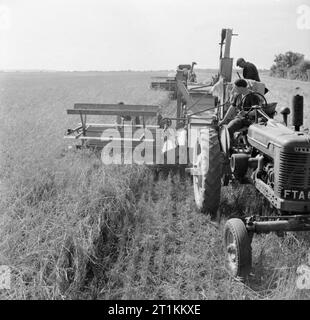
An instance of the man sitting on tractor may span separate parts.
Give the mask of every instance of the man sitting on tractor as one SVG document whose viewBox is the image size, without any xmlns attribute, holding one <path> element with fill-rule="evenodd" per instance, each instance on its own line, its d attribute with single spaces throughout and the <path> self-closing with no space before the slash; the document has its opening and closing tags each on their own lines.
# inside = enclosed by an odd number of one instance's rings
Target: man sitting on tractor
<svg viewBox="0 0 310 320">
<path fill-rule="evenodd" d="M 247 127 L 253 122 L 254 118 L 253 112 L 249 112 L 252 106 L 260 104 L 260 97 L 254 94 L 249 94 L 253 92 L 249 89 L 247 81 L 243 79 L 239 79 L 235 81 L 234 86 L 231 93 L 231 104 L 224 117 L 222 121 L 219 122 L 219 126 L 228 123 L 227 128 L 229 132 L 231 140 L 234 136 L 234 133 L 243 128 L 243 127 Z"/>
</svg>

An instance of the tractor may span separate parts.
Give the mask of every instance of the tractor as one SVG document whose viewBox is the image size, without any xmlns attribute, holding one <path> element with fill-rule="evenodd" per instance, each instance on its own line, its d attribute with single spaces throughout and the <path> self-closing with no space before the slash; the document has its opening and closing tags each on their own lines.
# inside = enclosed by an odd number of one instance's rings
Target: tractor
<svg viewBox="0 0 310 320">
<path fill-rule="evenodd" d="M 280 111 L 283 117 L 283 123 L 274 119 L 276 103 L 268 103 L 263 93 L 251 91 L 240 99 L 240 106 L 243 111 L 246 100 L 254 96 L 257 103 L 247 110 L 245 116 L 253 119 L 248 127 L 242 128 L 231 136 L 227 125 L 219 125 L 227 112 L 231 99 L 233 88 L 231 81 L 232 71 L 232 58 L 230 58 L 230 45 L 233 34 L 231 29 L 222 29 L 221 40 L 220 67 L 218 81 L 211 90 L 218 89 L 215 112 L 211 122 L 203 123 L 204 114 L 212 109 L 211 104 L 203 110 L 191 114 L 187 111 L 196 103 L 192 103 L 190 90 L 186 90 L 184 82 L 178 80 L 177 85 L 181 94 L 180 103 L 181 108 L 189 119 L 189 128 L 194 122 L 198 131 L 195 139 L 190 142 L 193 151 L 192 166 L 187 170 L 192 174 L 196 206 L 201 211 L 210 214 L 212 219 L 217 220 L 219 212 L 221 188 L 226 186 L 235 179 L 241 183 L 250 183 L 260 192 L 272 208 L 263 215 L 255 215 L 247 217 L 234 217 L 226 221 L 224 228 L 224 241 L 226 270 L 234 277 L 243 280 L 250 274 L 252 258 L 251 245 L 253 234 L 274 232 L 281 233 L 288 231 L 310 231 L 310 135 L 300 130 L 303 123 L 303 96 L 298 94 L 293 97 L 292 108 L 292 122 L 293 128 L 287 127 L 290 111 L 289 107 L 282 107 Z"/>
<path fill-rule="evenodd" d="M 300 130 L 303 123 L 303 98 L 300 94 L 293 97 L 292 116 L 293 129 L 286 124 L 290 109 L 286 106 L 280 111 L 283 116 L 284 123 L 274 119 L 276 103 L 267 103 L 265 95 L 253 90 L 239 100 L 241 109 L 250 96 L 255 96 L 258 102 L 250 107 L 245 116 L 251 116 L 251 124 L 235 133 L 232 137 L 227 126 L 220 123 L 228 111 L 233 90 L 232 77 L 233 60 L 230 56 L 230 50 L 233 33 L 232 29 L 223 29 L 221 33 L 220 52 L 220 65 L 218 74 L 213 81 L 213 86 L 188 82 L 188 74 L 181 65 L 178 69 L 174 80 L 176 99 L 176 117 L 162 118 L 160 107 L 155 105 L 129 105 L 122 102 L 117 104 L 76 103 L 73 109 L 68 109 L 66 113 L 80 115 L 81 123 L 74 129 L 68 129 L 64 138 L 82 142 L 82 146 L 96 148 L 106 152 L 102 160 L 111 159 L 110 163 L 133 163 L 133 155 L 138 155 L 140 164 L 152 165 L 159 169 L 165 167 L 185 169 L 192 177 L 195 202 L 200 211 L 210 215 L 213 220 L 220 219 L 220 206 L 221 188 L 225 188 L 230 182 L 236 180 L 242 183 L 251 183 L 263 196 L 273 209 L 264 215 L 260 214 L 246 217 L 241 216 L 228 218 L 224 227 L 224 238 L 225 258 L 227 271 L 235 278 L 244 279 L 250 274 L 252 257 L 251 244 L 254 233 L 261 233 L 291 231 L 310 231 L 310 136 Z M 117 117 L 114 123 L 88 123 L 86 119 L 87 115 L 113 115 Z M 117 157 L 111 158 L 112 153 Z"/>
<path fill-rule="evenodd" d="M 227 269 L 233 277 L 245 279 L 251 269 L 251 241 L 255 233 L 262 233 L 292 231 L 310 231 L 310 136 L 299 129 L 302 124 L 303 102 L 303 97 L 299 95 L 293 96 L 293 129 L 286 126 L 287 116 L 290 112 L 290 108 L 282 108 L 281 113 L 284 119 L 284 124 L 273 119 L 273 110 L 267 110 L 269 105 L 263 96 L 257 93 L 249 93 L 259 96 L 262 105 L 255 105 L 248 111 L 254 113 L 253 123 L 248 127 L 243 128 L 231 138 L 226 125 L 205 128 L 201 128 L 197 141 L 195 170 L 194 175 L 194 181 L 195 199 L 198 206 L 202 211 L 211 213 L 214 219 L 220 203 L 220 191 L 222 186 L 226 186 L 234 179 L 242 183 L 251 183 L 265 198 L 273 209 L 267 210 L 266 215 L 255 215 L 247 217 L 235 217 L 227 220 L 224 229 L 224 241 Z"/>
</svg>

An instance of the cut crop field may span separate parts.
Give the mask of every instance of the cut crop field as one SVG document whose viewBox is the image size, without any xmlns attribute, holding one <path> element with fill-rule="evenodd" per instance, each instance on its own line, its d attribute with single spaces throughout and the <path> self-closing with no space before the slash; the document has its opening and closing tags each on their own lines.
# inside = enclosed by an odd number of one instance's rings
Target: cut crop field
<svg viewBox="0 0 310 320">
<path fill-rule="evenodd" d="M 175 174 L 161 175 L 155 180 L 152 170 L 144 166 L 104 166 L 97 155 L 88 150 L 68 149 L 68 143 L 62 139 L 66 129 L 74 127 L 79 119 L 74 116 L 67 116 L 66 110 L 78 102 L 97 103 L 158 104 L 163 105 L 163 115 L 174 115 L 176 103 L 169 100 L 167 93 L 148 89 L 152 76 L 164 76 L 169 72 L 63 72 L 39 73 L 0 73 L 0 165 L 0 265 L 9 265 L 12 273 L 11 290 L 0 290 L 0 299 L 310 299 L 309 291 L 296 288 L 297 268 L 308 261 L 310 235 L 306 233 L 290 233 L 281 238 L 271 234 L 253 237 L 253 269 L 248 281 L 244 284 L 231 279 L 224 268 L 224 256 L 222 244 L 223 225 L 227 216 L 268 210 L 262 198 L 248 186 L 235 185 L 222 188 L 221 212 L 223 217 L 219 229 L 210 223 L 209 217 L 196 211 L 191 181 Z M 305 128 L 310 128 L 310 83 L 277 79 L 263 75 L 262 79 L 270 90 L 266 97 L 269 102 L 279 101 L 278 106 L 289 106 L 297 86 L 305 99 Z M 212 72 L 199 71 L 197 80 L 210 80 Z"/>
</svg>

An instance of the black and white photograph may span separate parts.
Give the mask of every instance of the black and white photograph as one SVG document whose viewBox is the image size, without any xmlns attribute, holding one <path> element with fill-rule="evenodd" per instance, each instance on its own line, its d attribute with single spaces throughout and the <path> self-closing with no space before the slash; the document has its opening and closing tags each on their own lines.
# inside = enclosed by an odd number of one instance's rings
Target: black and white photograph
<svg viewBox="0 0 310 320">
<path fill-rule="evenodd" d="M 0 301 L 25 300 L 94 300 L 103 302 L 102 316 L 123 319 L 165 316 L 194 318 L 207 313 L 206 301 L 247 300 L 310 300 L 310 0 L 0 0 Z"/>
</svg>

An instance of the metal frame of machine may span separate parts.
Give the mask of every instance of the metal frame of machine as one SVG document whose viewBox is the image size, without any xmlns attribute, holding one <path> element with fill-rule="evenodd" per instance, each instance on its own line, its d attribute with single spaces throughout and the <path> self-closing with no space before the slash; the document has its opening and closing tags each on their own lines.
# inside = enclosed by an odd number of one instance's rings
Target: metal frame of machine
<svg viewBox="0 0 310 320">
<path fill-rule="evenodd" d="M 197 84 L 197 79 L 196 75 L 194 71 L 194 67 L 197 63 L 196 62 L 192 62 L 192 64 L 182 64 L 178 65 L 177 70 L 175 76 L 160 76 L 152 77 L 153 80 L 156 80 L 151 82 L 150 88 L 152 89 L 169 91 L 172 93 L 171 97 L 173 100 L 176 99 L 177 95 L 177 75 L 179 72 L 183 72 L 186 83 Z M 206 85 L 200 84 L 201 86 L 205 86 Z"/>
</svg>

